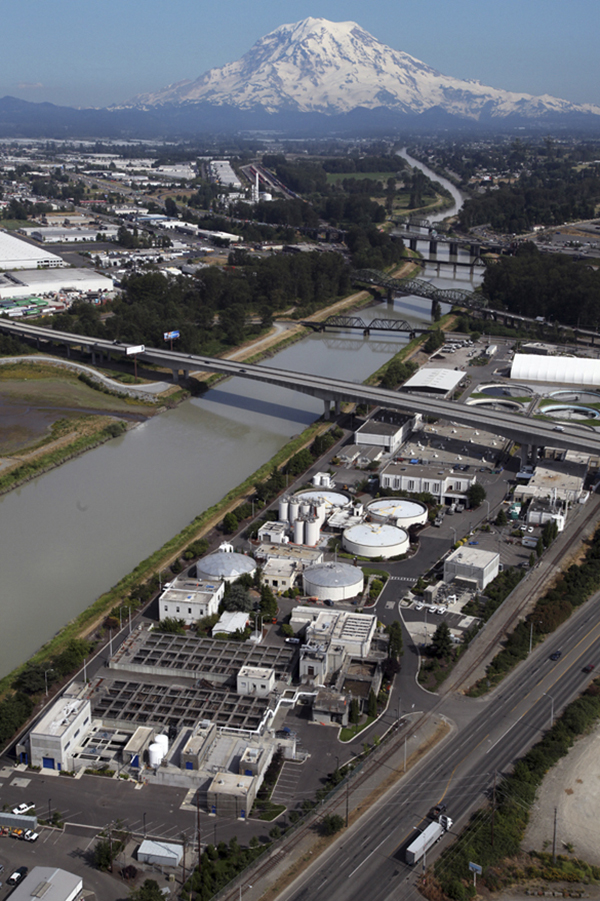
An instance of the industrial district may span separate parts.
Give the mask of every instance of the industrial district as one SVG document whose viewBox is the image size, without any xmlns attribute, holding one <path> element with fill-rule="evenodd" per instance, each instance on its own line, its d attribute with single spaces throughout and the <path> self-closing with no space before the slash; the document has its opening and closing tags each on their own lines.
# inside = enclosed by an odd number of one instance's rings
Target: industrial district
<svg viewBox="0 0 600 901">
<path fill-rule="evenodd" d="M 339 737 L 355 738 L 361 728 L 371 740 L 410 726 L 412 712 L 407 702 L 409 662 L 391 666 L 393 623 L 401 623 L 406 643 L 425 660 L 444 634 L 455 647 L 468 647 L 483 627 L 488 588 L 507 570 L 521 571 L 520 589 L 534 583 L 552 540 L 580 526 L 600 479 L 600 455 L 563 447 L 567 437 L 592 436 L 600 418 L 600 361 L 595 345 L 577 353 L 556 343 L 467 336 L 448 331 L 443 345 L 401 386 L 414 408 L 412 412 L 377 407 L 340 415 L 337 440 L 305 480 L 289 486 L 254 522 L 255 529 L 241 531 L 164 583 L 155 602 L 142 616 L 122 622 L 105 655 L 85 667 L 18 739 L 13 763 L 1 771 L 7 801 L 0 825 L 35 849 L 44 812 L 41 799 L 51 792 L 57 809 L 63 785 L 104 775 L 89 792 L 96 796 L 110 780 L 116 819 L 139 789 L 149 811 L 162 790 L 176 793 L 185 825 L 147 827 L 145 812 L 133 830 L 132 863 L 149 873 L 178 873 L 195 864 L 211 830 L 224 824 L 226 838 L 251 824 L 267 773 L 277 773 L 271 799 L 279 806 L 276 818 L 300 814 L 308 792 L 318 787 L 310 773 L 330 774 L 359 761 L 355 743 L 350 757 Z M 219 242 L 237 242 L 237 235 L 209 232 L 131 203 L 107 209 L 113 224 L 95 214 L 59 211 L 17 236 L 0 231 L 0 327 L 67 308 L 78 297 L 97 303 L 113 295 L 132 261 L 158 261 L 168 276 L 177 259 L 213 253 Z M 107 171 L 124 186 L 164 187 L 195 174 L 189 167 L 154 167 L 148 160 L 85 157 L 64 159 L 89 181 L 103 179 Z M 551 440 L 523 445 L 478 426 L 477 411 L 495 411 L 550 424 Z M 453 825 L 454 810 L 431 797 L 431 823 L 420 827 L 403 849 L 403 864 L 414 867 Z M 61 885 L 57 898 L 75 898 L 83 886 L 66 870 L 38 868 L 37 883 Z M 110 249 L 108 244 L 123 229 L 151 229 L 157 246 L 143 250 Z M 207 160 L 201 164 L 234 200 L 243 185 L 227 161 Z M 89 255 L 95 266 L 69 267 L 69 253 L 51 254 L 46 248 L 92 241 L 103 246 Z M 247 179 L 253 198 L 268 201 L 278 186 L 254 166 Z M 254 609 L 232 609 L 224 601 L 234 585 L 245 587 L 255 602 Z M 421 401 L 447 400 L 447 416 L 435 419 L 419 411 Z M 472 408 L 472 425 L 459 424 L 452 417 L 452 402 Z M 268 618 L 258 611 L 265 586 L 276 600 L 276 614 Z M 27 199 L 16 182 L 1 203 Z M 179 262 L 175 273 L 192 275 L 202 263 Z M 24 161 L 4 155 L 4 171 Z"/>
</svg>

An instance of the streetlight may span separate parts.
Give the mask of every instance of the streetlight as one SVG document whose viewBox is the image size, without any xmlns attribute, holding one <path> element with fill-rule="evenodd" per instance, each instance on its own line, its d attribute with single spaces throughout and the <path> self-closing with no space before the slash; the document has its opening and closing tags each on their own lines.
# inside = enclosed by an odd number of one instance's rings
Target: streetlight
<svg viewBox="0 0 600 901">
<path fill-rule="evenodd" d="M 130 610 L 128 605 L 123 605 L 119 607 L 119 631 L 123 630 L 122 629 L 122 616 L 121 611 L 124 609 Z"/>
<path fill-rule="evenodd" d="M 55 670 L 52 668 L 50 668 L 44 671 L 45 687 L 45 691 L 46 699 L 48 696 L 48 684 L 47 675 L 49 672 L 53 672 Z"/>
<path fill-rule="evenodd" d="M 490 513 L 490 504 L 489 500 L 485 499 L 484 501 L 487 506 L 487 519 L 489 519 Z"/>
<path fill-rule="evenodd" d="M 454 527 L 450 527 L 451 530 L 453 534 L 453 544 L 456 544 L 456 530 Z"/>
<path fill-rule="evenodd" d="M 554 701 L 553 697 L 548 694 L 550 693 L 544 692 L 543 694 L 548 697 L 551 701 L 551 710 L 550 727 L 552 728 L 553 724 L 554 714 Z"/>
<path fill-rule="evenodd" d="M 529 654 L 531 654 L 532 648 L 532 640 L 534 621 L 530 621 L 530 631 L 529 650 Z M 542 624 L 542 621 L 538 621 L 534 624 Z"/>
</svg>

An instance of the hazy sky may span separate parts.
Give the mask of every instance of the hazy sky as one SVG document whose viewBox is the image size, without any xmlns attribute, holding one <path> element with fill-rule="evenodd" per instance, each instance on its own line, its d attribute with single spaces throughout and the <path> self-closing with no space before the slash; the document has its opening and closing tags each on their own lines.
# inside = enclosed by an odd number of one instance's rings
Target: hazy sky
<svg viewBox="0 0 600 901">
<path fill-rule="evenodd" d="M 312 16 L 338 21 L 353 20 L 394 49 L 403 50 L 448 75 L 477 80 L 494 87 L 537 94 L 547 93 L 579 103 L 600 103 L 598 36 L 600 32 L 600 0 L 370 0 L 220 0 L 17 0 L 3 0 L 2 5 L 2 48 L 0 56 L 0 95 L 73 106 L 103 106 L 125 101 L 138 93 L 155 90 L 184 79 L 194 79 L 208 69 L 238 59 L 258 39 L 280 25 Z"/>
</svg>

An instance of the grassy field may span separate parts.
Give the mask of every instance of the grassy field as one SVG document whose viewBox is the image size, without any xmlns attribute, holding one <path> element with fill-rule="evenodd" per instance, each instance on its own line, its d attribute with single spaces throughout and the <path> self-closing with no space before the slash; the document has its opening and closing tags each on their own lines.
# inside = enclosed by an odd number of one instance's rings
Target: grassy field
<svg viewBox="0 0 600 901">
<path fill-rule="evenodd" d="M 370 173 L 355 172 L 351 173 L 327 173 L 327 182 L 331 184 L 336 184 L 346 179 L 368 179 L 382 182 L 383 186 L 385 187 L 389 178 L 396 178 L 395 174 L 392 172 L 380 172 Z"/>
</svg>

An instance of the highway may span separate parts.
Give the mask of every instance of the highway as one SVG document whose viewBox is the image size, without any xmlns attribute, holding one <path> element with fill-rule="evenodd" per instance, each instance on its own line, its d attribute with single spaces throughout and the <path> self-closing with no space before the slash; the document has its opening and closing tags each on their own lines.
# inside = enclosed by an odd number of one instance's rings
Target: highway
<svg viewBox="0 0 600 901">
<path fill-rule="evenodd" d="M 501 774 L 540 737 L 566 704 L 579 695 L 593 677 L 581 671 L 587 663 L 597 661 L 600 653 L 600 598 L 599 594 L 578 611 L 567 624 L 534 651 L 528 661 L 511 674 L 488 698 L 477 700 L 463 698 L 445 699 L 436 705 L 456 727 L 450 737 L 444 741 L 404 778 L 325 854 L 305 870 L 280 897 L 285 901 L 347 901 L 351 899 L 375 901 L 418 898 L 415 883 L 421 871 L 421 864 L 411 868 L 402 861 L 405 846 L 427 822 L 426 815 L 432 805 L 444 799 L 454 823 L 451 834 L 458 835 L 493 783 L 494 773 Z M 429 863 L 451 840 L 447 836 L 430 854 Z M 562 657 L 556 663 L 548 658 L 554 650 L 562 650 Z"/>
<path fill-rule="evenodd" d="M 180 370 L 187 376 L 190 372 L 205 371 L 240 377 L 270 384 L 318 397 L 323 399 L 327 416 L 332 402 L 337 406 L 343 401 L 347 401 L 377 405 L 410 413 L 419 412 L 425 415 L 454 422 L 504 437 L 525 446 L 551 446 L 600 455 L 600 436 L 593 431 L 573 425 L 558 426 L 545 422 L 526 418 L 512 413 L 489 410 L 481 406 L 469 406 L 442 399 L 430 398 L 399 391 L 393 391 L 352 382 L 299 372 L 293 372 L 273 367 L 147 347 L 137 357 L 171 369 L 176 379 Z M 61 331 L 54 331 L 14 320 L 0 319 L 0 330 L 15 335 L 43 341 L 87 348 L 90 353 L 126 353 L 128 345 L 101 339 L 92 338 Z"/>
</svg>

